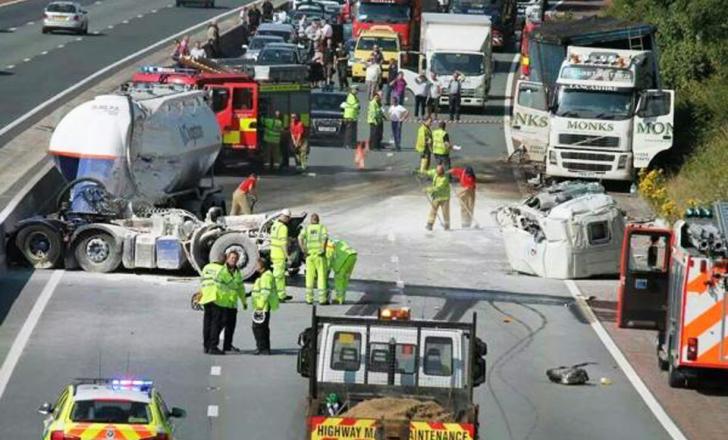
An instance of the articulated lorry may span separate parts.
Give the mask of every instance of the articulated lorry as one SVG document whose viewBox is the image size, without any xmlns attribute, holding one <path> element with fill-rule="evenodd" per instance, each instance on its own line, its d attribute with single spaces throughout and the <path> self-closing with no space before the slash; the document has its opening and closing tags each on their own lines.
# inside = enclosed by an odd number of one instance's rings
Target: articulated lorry
<svg viewBox="0 0 728 440">
<path fill-rule="evenodd" d="M 657 354 L 659 368 L 668 372 L 668 382 L 671 387 L 698 385 L 705 380 L 716 379 L 724 382 L 728 374 L 728 315 L 726 308 L 728 297 L 728 202 L 714 203 L 713 209 L 703 208 L 691 209 L 687 218 L 677 221 L 672 228 L 638 224 L 628 226 L 624 234 L 617 312 L 617 325 L 624 328 L 654 329 L 658 331 Z"/>
<path fill-rule="evenodd" d="M 655 49 L 653 26 L 608 19 L 584 19 L 575 21 L 545 23 L 530 35 L 528 47 L 529 78 L 517 82 L 511 123 L 512 137 L 528 154 L 530 160 L 544 165 L 546 176 L 629 181 L 633 180 L 638 169 L 648 167 L 659 154 L 671 148 L 673 141 L 674 91 L 661 89 L 658 62 Z"/>
<path fill-rule="evenodd" d="M 476 336 L 476 316 L 469 322 L 449 322 L 409 320 L 409 309 L 381 309 L 377 318 L 317 316 L 315 306 L 312 312 L 312 325 L 299 335 L 298 373 L 309 380 L 307 407 L 308 440 L 381 439 L 397 440 L 442 438 L 468 440 L 479 439 L 478 405 L 473 402 L 473 389 L 485 382 L 487 345 Z"/>
<path fill-rule="evenodd" d="M 401 69 L 410 89 L 420 73 L 425 73 L 429 80 L 429 72 L 437 74 L 439 84 L 446 89 L 455 71 L 460 72 L 463 76 L 461 105 L 465 107 L 485 108 L 491 84 L 493 67 L 491 29 L 491 22 L 488 16 L 480 15 L 422 13 L 420 47 L 419 52 L 404 55 L 416 63 L 414 67 L 409 63 L 403 63 L 405 67 Z M 448 105 L 448 98 L 446 93 L 440 97 L 440 105 Z"/>
</svg>

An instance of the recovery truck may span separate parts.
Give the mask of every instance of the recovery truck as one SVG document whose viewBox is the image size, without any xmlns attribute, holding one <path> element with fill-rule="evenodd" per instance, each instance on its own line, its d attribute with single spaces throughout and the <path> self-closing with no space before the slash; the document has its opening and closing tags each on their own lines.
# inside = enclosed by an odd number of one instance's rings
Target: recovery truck
<svg viewBox="0 0 728 440">
<path fill-rule="evenodd" d="M 420 18 L 422 11 L 422 0 L 359 0 L 356 13 L 353 18 L 353 38 L 357 38 L 363 30 L 376 26 L 390 26 L 400 37 L 400 44 L 404 50 L 414 49 L 418 42 Z"/>
<path fill-rule="evenodd" d="M 190 88 L 206 90 L 211 93 L 211 106 L 216 115 L 222 134 L 223 147 L 220 154 L 220 161 L 224 163 L 244 158 L 258 160 L 262 156 L 263 118 L 272 117 L 276 110 L 280 111 L 284 119 L 284 126 L 287 127 L 291 113 L 297 113 L 306 127 L 310 125 L 310 87 L 307 80 L 308 72 L 307 66 L 245 66 L 244 71 L 229 68 L 208 60 L 198 62 L 184 57 L 181 61 L 188 67 L 180 68 L 145 66 L 133 75 L 132 82 L 136 84 L 147 83 L 180 84 Z"/>
<path fill-rule="evenodd" d="M 728 368 L 728 278 L 728 202 L 714 203 L 713 209 L 691 209 L 685 219 L 677 222 L 670 228 L 648 225 L 631 225 L 626 228 L 621 261 L 621 275 L 618 291 L 617 324 L 623 328 L 654 329 L 658 330 L 657 353 L 659 368 L 668 371 L 668 382 L 671 387 L 682 387 L 699 384 L 701 380 L 717 378 L 725 379 Z"/>
<path fill-rule="evenodd" d="M 648 167 L 658 154 L 671 148 L 673 141 L 674 91 L 661 89 L 658 64 L 653 47 L 654 27 L 608 19 L 589 19 L 566 22 L 546 22 L 531 34 L 529 42 L 529 79 L 517 82 L 511 123 L 512 137 L 528 154 L 529 159 L 544 166 L 546 176 L 632 181 L 638 169 Z"/>
<path fill-rule="evenodd" d="M 307 411 L 308 440 L 377 439 L 399 440 L 441 438 L 471 440 L 479 438 L 478 405 L 473 403 L 473 389 L 485 382 L 487 345 L 476 336 L 476 314 L 469 323 L 409 320 L 409 309 L 381 309 L 377 318 L 318 316 L 314 306 L 311 326 L 299 335 L 298 373 L 309 380 Z M 384 413 L 370 417 L 351 417 L 346 415 L 377 400 L 386 399 L 395 403 L 400 399 L 434 405 L 447 413 L 449 417 L 432 420 L 394 416 L 394 408 L 387 408 Z"/>
<path fill-rule="evenodd" d="M 401 69 L 410 89 L 415 82 L 416 77 L 427 70 L 438 75 L 438 82 L 445 90 L 451 80 L 453 72 L 458 71 L 464 76 L 461 93 L 461 105 L 465 107 L 485 108 L 490 87 L 493 68 L 491 29 L 490 19 L 483 15 L 422 13 L 420 49 L 411 59 L 417 62 L 413 69 L 405 67 Z M 439 105 L 448 105 L 448 96 L 443 92 Z M 404 61 L 401 66 L 407 66 Z"/>
</svg>

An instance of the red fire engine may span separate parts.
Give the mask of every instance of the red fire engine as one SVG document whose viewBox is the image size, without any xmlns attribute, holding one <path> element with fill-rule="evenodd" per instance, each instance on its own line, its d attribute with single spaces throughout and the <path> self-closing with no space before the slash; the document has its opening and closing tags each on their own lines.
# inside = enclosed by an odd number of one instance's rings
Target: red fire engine
<svg viewBox="0 0 728 440">
<path fill-rule="evenodd" d="M 299 114 L 305 126 L 309 126 L 310 100 L 310 86 L 304 81 L 284 81 L 256 80 L 252 75 L 240 72 L 206 72 L 193 69 L 181 68 L 151 67 L 145 66 L 131 78 L 134 83 L 157 83 L 182 84 L 194 88 L 209 90 L 211 94 L 211 106 L 217 117 L 223 136 L 223 147 L 220 157 L 224 161 L 228 158 L 240 157 L 255 158 L 261 151 L 263 119 L 272 116 L 277 109 L 284 117 L 284 125 L 287 126 L 291 112 Z"/>
<path fill-rule="evenodd" d="M 726 295 L 728 288 L 728 252 L 726 240 L 728 236 L 728 203 L 715 203 L 713 210 L 702 209 L 692 210 L 689 217 L 676 223 L 672 229 L 635 225 L 631 225 L 625 230 L 618 297 L 617 322 L 620 327 L 658 329 L 657 355 L 660 368 L 668 371 L 668 380 L 671 387 L 683 387 L 699 379 L 728 373 L 728 299 Z"/>
<path fill-rule="evenodd" d="M 356 12 L 353 16 L 353 38 L 357 38 L 361 31 L 379 25 L 384 25 L 389 27 L 399 34 L 401 47 L 405 50 L 414 49 L 418 43 L 420 18 L 422 10 L 422 0 L 360 0 Z"/>
</svg>

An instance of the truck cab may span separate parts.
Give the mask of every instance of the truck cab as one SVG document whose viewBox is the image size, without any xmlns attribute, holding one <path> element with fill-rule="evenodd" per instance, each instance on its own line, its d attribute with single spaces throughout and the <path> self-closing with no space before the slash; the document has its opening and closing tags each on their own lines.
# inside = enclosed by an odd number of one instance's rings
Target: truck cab
<svg viewBox="0 0 728 440">
<path fill-rule="evenodd" d="M 361 32 L 374 26 L 382 25 L 391 27 L 399 36 L 401 46 L 406 49 L 413 48 L 417 40 L 419 21 L 421 10 L 421 0 L 361 0 L 357 3 L 356 12 L 353 19 L 353 35 L 355 39 Z"/>
<path fill-rule="evenodd" d="M 673 141 L 674 91 L 658 89 L 657 65 L 651 51 L 625 50 L 570 46 L 558 72 L 556 80 L 550 87 L 535 81 L 519 81 L 517 85 L 512 122 L 513 138 L 527 148 L 530 159 L 539 162 L 544 161 L 546 176 L 631 181 L 638 169 L 647 167 L 659 153 L 670 148 Z"/>
<path fill-rule="evenodd" d="M 389 26 L 374 26 L 361 32 L 356 42 L 354 49 L 354 61 L 351 74 L 353 79 L 362 81 L 365 79 L 367 63 L 373 52 L 374 46 L 378 46 L 382 52 L 383 57 L 385 61 L 382 66 L 383 74 L 383 78 L 388 73 L 390 60 L 400 60 L 400 43 L 398 34 Z"/>
<path fill-rule="evenodd" d="M 424 321 L 409 321 L 409 309 L 383 309 L 377 319 L 362 317 L 318 317 L 314 308 L 311 326 L 299 336 L 298 373 L 309 379 L 308 418 L 311 439 L 324 438 L 318 436 L 318 427 L 344 423 L 349 426 L 365 426 L 370 428 L 374 438 L 386 431 L 398 431 L 397 436 L 385 437 L 394 439 L 421 438 L 411 436 L 421 432 L 437 430 L 421 420 L 360 419 L 347 417 L 345 412 L 366 400 L 383 397 L 404 397 L 436 402 L 453 414 L 455 420 L 438 429 L 462 430 L 471 436 L 462 438 L 477 438 L 478 406 L 473 404 L 473 388 L 485 382 L 485 366 L 486 344 L 475 336 L 475 314 L 471 323 Z M 330 404 L 332 394 L 337 397 L 339 404 L 335 411 L 325 403 L 327 396 Z M 350 438 L 333 436 L 329 431 L 327 438 Z"/>
</svg>

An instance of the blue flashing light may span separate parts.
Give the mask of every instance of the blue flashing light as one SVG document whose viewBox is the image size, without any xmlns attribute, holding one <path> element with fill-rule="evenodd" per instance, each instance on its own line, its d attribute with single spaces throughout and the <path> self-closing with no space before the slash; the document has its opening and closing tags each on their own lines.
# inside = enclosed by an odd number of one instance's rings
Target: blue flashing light
<svg viewBox="0 0 728 440">
<path fill-rule="evenodd" d="M 128 379 L 114 379 L 110 382 L 113 389 L 124 390 L 129 390 L 146 391 L 150 389 L 153 385 L 153 381 L 148 380 Z"/>
</svg>

